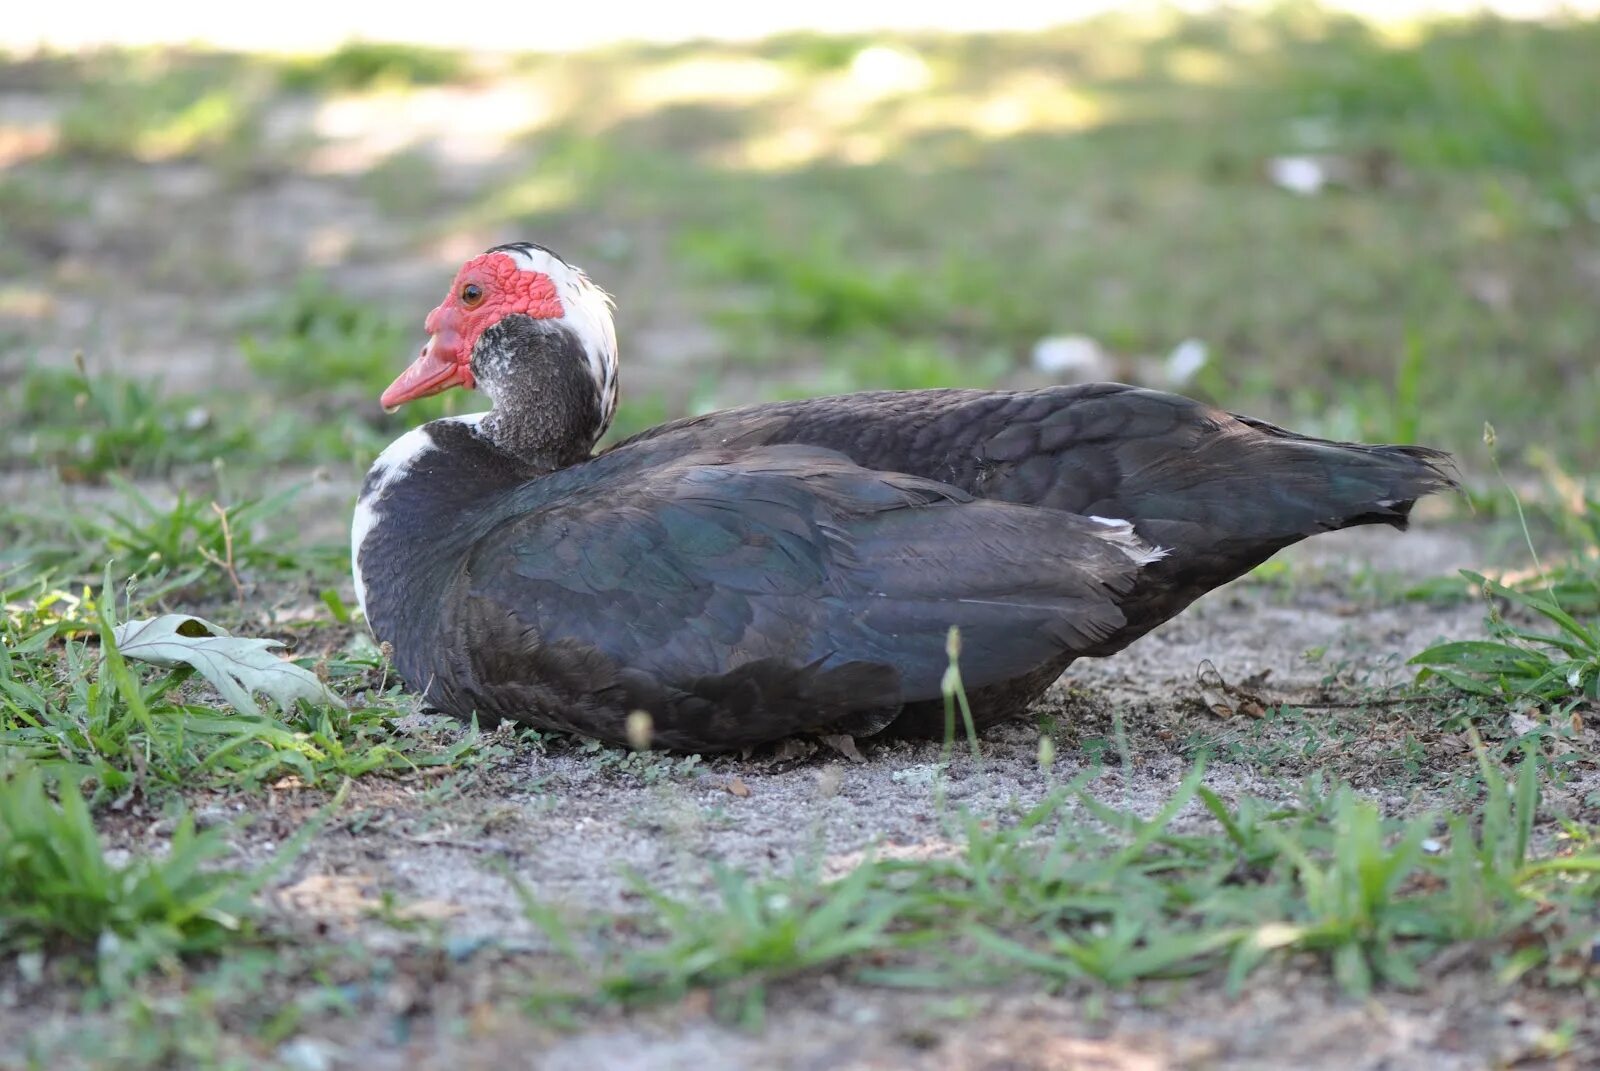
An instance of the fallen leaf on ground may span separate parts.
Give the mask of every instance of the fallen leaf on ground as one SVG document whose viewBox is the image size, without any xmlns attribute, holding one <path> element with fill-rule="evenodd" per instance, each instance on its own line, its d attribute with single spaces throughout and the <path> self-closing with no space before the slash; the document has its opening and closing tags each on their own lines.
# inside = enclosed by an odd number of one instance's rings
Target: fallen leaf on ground
<svg viewBox="0 0 1600 1071">
<path fill-rule="evenodd" d="M 170 614 L 116 625 L 113 634 L 117 648 L 125 658 L 172 669 L 183 664 L 194 669 L 236 709 L 257 716 L 261 713 L 250 695 L 258 692 L 268 696 L 287 714 L 298 699 L 344 708 L 345 704 L 315 674 L 273 653 L 284 645 L 277 640 L 236 637 L 209 621 L 185 614 Z"/>
<path fill-rule="evenodd" d="M 724 786 L 727 792 L 735 796 L 742 798 L 748 798 L 751 794 L 751 790 L 748 785 L 744 782 L 739 777 L 735 776 Z"/>
<path fill-rule="evenodd" d="M 1220 718 L 1229 718 L 1238 715 L 1259 719 L 1266 715 L 1266 705 L 1259 696 L 1228 683 L 1209 659 L 1200 663 L 1196 678 L 1196 682 L 1202 703 L 1214 715 Z"/>
<path fill-rule="evenodd" d="M 351 918 L 377 908 L 381 902 L 366 892 L 373 879 L 368 875 L 338 875 L 312 874 L 291 885 L 278 890 L 275 896 L 283 907 L 298 913 L 320 916 L 334 916 Z"/>
<path fill-rule="evenodd" d="M 863 764 L 867 762 L 858 749 L 854 738 L 846 733 L 820 736 L 821 742 L 853 762 Z"/>
<path fill-rule="evenodd" d="M 276 897 L 285 908 L 297 913 L 321 917 L 333 917 L 349 921 L 385 910 L 385 901 L 368 891 L 375 885 L 375 878 L 365 874 L 343 875 L 312 874 L 291 885 L 278 890 Z M 441 920 L 463 915 L 464 909 L 461 905 L 434 899 L 425 899 L 402 905 L 392 905 L 390 912 L 394 918 L 413 920 Z"/>
<path fill-rule="evenodd" d="M 1523 712 L 1514 712 L 1510 715 L 1509 722 L 1510 726 L 1514 733 L 1519 736 L 1525 735 L 1539 728 L 1540 724 L 1536 719 Z"/>
<path fill-rule="evenodd" d="M 810 740 L 797 737 L 789 737 L 777 742 L 767 760 L 770 766 L 803 760 L 810 757 L 816 750 L 816 744 Z"/>
</svg>

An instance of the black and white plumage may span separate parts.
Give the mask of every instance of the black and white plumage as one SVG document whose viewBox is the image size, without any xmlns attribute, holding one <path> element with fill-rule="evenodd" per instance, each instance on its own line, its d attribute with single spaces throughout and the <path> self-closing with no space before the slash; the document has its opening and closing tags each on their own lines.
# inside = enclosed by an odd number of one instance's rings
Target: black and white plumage
<svg viewBox="0 0 1600 1071">
<path fill-rule="evenodd" d="M 358 506 L 351 542 L 358 594 L 375 635 L 391 644 L 399 674 L 435 706 L 460 716 L 523 721 L 623 741 L 630 712 L 648 712 L 657 745 L 701 751 L 744 746 L 803 731 L 939 733 L 945 724 L 940 688 L 948 628 L 961 629 L 963 677 L 981 724 L 1017 714 L 1076 657 L 1115 652 L 1199 597 L 1306 535 L 1360 523 L 1404 524 L 1414 499 L 1450 484 L 1441 453 L 1415 447 L 1367 446 L 1312 440 L 1178 396 L 1109 383 L 1022 392 L 952 391 L 879 392 L 729 410 L 658 427 L 593 458 L 589 454 L 615 403 L 616 353 L 608 303 L 577 270 L 543 248 L 517 245 L 474 258 L 428 321 L 430 346 L 383 397 L 388 406 L 453 385 L 480 385 L 495 403 L 490 413 L 430 423 L 398 439 L 372 466 Z"/>
</svg>

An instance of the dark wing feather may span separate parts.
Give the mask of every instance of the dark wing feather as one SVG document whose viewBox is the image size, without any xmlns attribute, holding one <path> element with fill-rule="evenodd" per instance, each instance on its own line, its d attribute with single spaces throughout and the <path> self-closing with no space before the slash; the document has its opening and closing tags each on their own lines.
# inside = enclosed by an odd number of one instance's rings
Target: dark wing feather
<svg viewBox="0 0 1600 1071">
<path fill-rule="evenodd" d="M 1130 536 L 1060 511 L 981 500 L 933 480 L 861 468 L 835 452 L 796 446 L 688 455 L 665 465 L 621 472 L 508 520 L 477 542 L 453 596 L 440 689 L 466 706 L 503 716 L 577 710 L 586 731 L 619 739 L 628 710 L 650 711 L 661 743 L 679 747 L 729 747 L 828 724 L 849 715 L 937 697 L 949 626 L 963 631 L 963 672 L 973 688 L 1023 675 L 1114 633 L 1124 622 L 1115 598 L 1130 588 L 1140 567 Z"/>
<path fill-rule="evenodd" d="M 1238 576 L 1289 544 L 1316 533 L 1359 524 L 1386 523 L 1402 528 L 1416 499 L 1453 486 L 1448 455 L 1427 448 L 1339 443 L 1301 436 L 1182 396 L 1124 385 L 1103 383 L 1020 392 L 957 390 L 867 393 L 734 409 L 658 427 L 616 449 L 693 450 L 706 443 L 748 444 L 804 443 L 839 451 L 858 464 L 935 478 L 975 496 L 1131 521 L 1143 539 L 1167 549 L 1167 558 L 1143 573 L 1123 606 L 1128 623 L 1086 654 L 1109 654 L 1178 612 L 1203 593 Z"/>
</svg>

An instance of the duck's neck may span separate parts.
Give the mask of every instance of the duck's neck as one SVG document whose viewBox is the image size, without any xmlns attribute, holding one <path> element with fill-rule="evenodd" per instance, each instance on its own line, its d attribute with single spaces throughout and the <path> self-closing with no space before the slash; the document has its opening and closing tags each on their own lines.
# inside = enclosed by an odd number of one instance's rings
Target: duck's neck
<svg viewBox="0 0 1600 1071">
<path fill-rule="evenodd" d="M 593 363 L 580 340 L 566 327 L 519 316 L 507 317 L 488 329 L 477 344 L 473 374 L 494 403 L 478 430 L 498 449 L 538 471 L 551 472 L 589 458 L 594 445 L 607 428 L 611 414 L 593 370 Z"/>
</svg>

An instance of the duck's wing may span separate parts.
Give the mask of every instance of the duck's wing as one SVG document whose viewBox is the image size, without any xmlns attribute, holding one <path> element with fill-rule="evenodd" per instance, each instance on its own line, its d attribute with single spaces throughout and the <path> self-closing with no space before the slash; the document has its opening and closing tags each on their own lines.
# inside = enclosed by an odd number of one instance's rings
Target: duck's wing
<svg viewBox="0 0 1600 1071">
<path fill-rule="evenodd" d="M 1142 539 L 1168 549 L 1165 561 L 1148 571 L 1124 606 L 1129 622 L 1093 654 L 1112 652 L 1177 612 L 1201 594 L 1249 570 L 1284 547 L 1319 532 L 1378 522 L 1404 528 L 1415 500 L 1454 485 L 1448 454 L 1422 447 L 1341 443 L 1304 436 L 1182 396 L 1110 382 L 1018 392 L 943 390 L 869 393 L 747 407 L 664 425 L 629 443 L 650 443 L 652 449 L 695 449 L 706 443 L 746 444 L 803 443 L 838 451 L 858 464 L 934 478 L 976 496 L 1130 521 Z"/>
<path fill-rule="evenodd" d="M 504 523 L 477 544 L 447 601 L 438 688 L 460 692 L 450 706 L 514 715 L 514 707 L 571 712 L 572 728 L 620 740 L 628 711 L 647 710 L 660 743 L 679 747 L 731 747 L 823 726 L 848 714 L 938 697 L 949 628 L 961 630 L 963 676 L 970 688 L 1011 679 L 1102 641 L 1125 623 L 1117 601 L 1158 552 L 1135 538 L 1130 527 L 1029 506 L 982 500 L 935 480 L 863 468 L 832 451 L 786 446 L 694 454 L 663 465 L 613 471 L 602 484 L 568 492 Z"/>
</svg>

